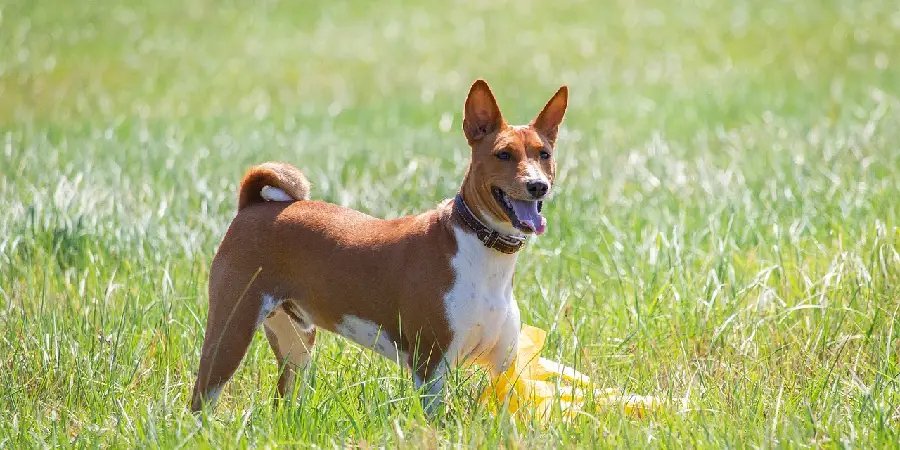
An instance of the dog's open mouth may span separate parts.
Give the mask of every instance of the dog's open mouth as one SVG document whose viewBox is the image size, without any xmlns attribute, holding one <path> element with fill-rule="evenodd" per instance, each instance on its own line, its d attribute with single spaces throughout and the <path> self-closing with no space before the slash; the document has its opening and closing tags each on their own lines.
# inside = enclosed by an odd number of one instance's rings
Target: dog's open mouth
<svg viewBox="0 0 900 450">
<path fill-rule="evenodd" d="M 524 233 L 534 233 L 539 235 L 544 233 L 546 229 L 546 220 L 540 213 L 542 206 L 542 201 L 524 200 L 512 199 L 502 190 L 496 187 L 492 187 L 492 192 L 496 200 L 505 212 L 513 226 Z"/>
</svg>

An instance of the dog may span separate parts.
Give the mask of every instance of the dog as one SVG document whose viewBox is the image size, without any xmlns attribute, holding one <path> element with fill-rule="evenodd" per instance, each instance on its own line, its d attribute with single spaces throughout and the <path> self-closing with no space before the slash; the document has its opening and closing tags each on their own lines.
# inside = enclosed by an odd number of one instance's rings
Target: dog
<svg viewBox="0 0 900 450">
<path fill-rule="evenodd" d="M 195 413 L 215 403 L 225 383 L 233 376 L 261 324 L 281 368 L 277 392 L 279 398 L 294 398 L 297 374 L 309 364 L 319 328 L 336 333 L 411 369 L 424 411 L 431 415 L 443 404 L 443 387 L 448 370 L 459 365 L 480 364 L 495 378 L 506 370 L 515 358 L 520 328 L 520 312 L 512 290 L 517 255 L 530 235 L 545 233 L 547 220 L 541 215 L 542 203 L 551 196 L 556 172 L 556 139 L 568 104 L 568 88 L 563 84 L 527 126 L 508 125 L 488 84 L 480 78 L 473 83 L 465 101 L 462 128 L 471 150 L 471 160 L 456 196 L 419 215 L 383 220 L 345 207 L 309 199 L 310 183 L 299 170 L 285 163 L 267 163 L 251 168 L 241 180 L 237 212 L 218 248 L 210 267 L 208 316 L 191 406 Z"/>
</svg>

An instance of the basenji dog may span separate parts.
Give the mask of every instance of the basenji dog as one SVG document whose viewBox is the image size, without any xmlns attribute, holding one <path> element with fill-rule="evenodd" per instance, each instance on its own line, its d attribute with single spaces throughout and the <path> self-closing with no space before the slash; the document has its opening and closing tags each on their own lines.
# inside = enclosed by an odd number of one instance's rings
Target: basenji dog
<svg viewBox="0 0 900 450">
<path fill-rule="evenodd" d="M 310 184 L 300 171 L 285 163 L 267 163 L 251 168 L 241 181 L 237 212 L 217 250 L 210 268 L 208 317 L 191 407 L 196 412 L 216 400 L 224 384 L 233 376 L 260 324 L 282 368 L 278 384 L 278 397 L 295 396 L 294 383 L 299 371 L 309 364 L 318 328 L 334 332 L 411 369 L 424 410 L 431 415 L 443 402 L 442 390 L 449 368 L 474 362 L 488 369 L 489 376 L 496 377 L 508 368 L 515 356 L 520 329 L 520 312 L 512 290 L 517 255 L 530 235 L 545 233 L 546 221 L 541 214 L 542 202 L 550 197 L 555 177 L 555 143 L 568 103 L 568 87 L 562 86 L 528 125 L 518 126 L 507 124 L 487 83 L 479 79 L 472 85 L 465 102 L 462 128 L 471 150 L 471 160 L 456 196 L 419 215 L 385 220 L 334 204 L 309 199 Z"/>
</svg>

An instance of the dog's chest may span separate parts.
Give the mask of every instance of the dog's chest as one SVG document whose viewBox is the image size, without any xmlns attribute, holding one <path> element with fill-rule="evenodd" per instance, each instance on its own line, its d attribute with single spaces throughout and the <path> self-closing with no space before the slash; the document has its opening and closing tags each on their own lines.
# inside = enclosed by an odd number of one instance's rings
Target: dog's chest
<svg viewBox="0 0 900 450">
<path fill-rule="evenodd" d="M 458 249 L 450 263 L 455 274 L 455 282 L 444 298 L 448 321 L 454 337 L 449 348 L 452 358 L 477 357 L 482 353 L 490 350 L 496 342 L 506 321 L 515 300 L 512 294 L 512 279 L 515 267 L 516 256 L 501 253 L 487 248 L 473 235 L 454 228 Z"/>
</svg>

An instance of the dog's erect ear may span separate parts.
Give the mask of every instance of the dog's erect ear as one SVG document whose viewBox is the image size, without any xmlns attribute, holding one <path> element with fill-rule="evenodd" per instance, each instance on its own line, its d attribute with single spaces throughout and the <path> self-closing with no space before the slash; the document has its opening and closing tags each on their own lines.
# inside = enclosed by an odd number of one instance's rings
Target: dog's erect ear
<svg viewBox="0 0 900 450">
<path fill-rule="evenodd" d="M 468 141 L 471 144 L 500 129 L 505 125 L 498 104 L 487 83 L 483 79 L 478 79 L 473 83 L 466 100 L 464 109 L 463 130 Z"/>
<path fill-rule="evenodd" d="M 568 89 L 565 85 L 560 88 L 547 103 L 539 114 L 530 124 L 534 129 L 544 136 L 550 141 L 551 145 L 555 145 L 560 125 L 566 112 L 568 95 Z"/>
</svg>

